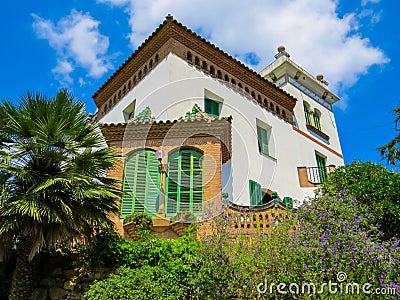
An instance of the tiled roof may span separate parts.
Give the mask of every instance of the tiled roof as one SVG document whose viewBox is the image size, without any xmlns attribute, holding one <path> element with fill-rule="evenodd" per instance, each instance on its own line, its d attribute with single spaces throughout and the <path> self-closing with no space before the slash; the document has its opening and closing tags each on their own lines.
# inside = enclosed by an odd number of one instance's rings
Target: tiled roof
<svg viewBox="0 0 400 300">
<path fill-rule="evenodd" d="M 150 107 L 147 106 L 146 108 L 135 117 L 128 120 L 127 123 L 151 123 L 155 121 L 156 120 L 152 115 Z"/>
<path fill-rule="evenodd" d="M 222 152 L 223 162 L 230 160 L 231 146 L 231 132 L 232 116 L 227 117 L 207 119 L 207 117 L 199 118 L 194 117 L 180 120 L 174 120 L 146 122 L 141 123 L 137 122 L 126 123 L 115 123 L 101 124 L 101 130 L 106 139 L 108 144 L 120 147 L 125 147 L 129 148 L 133 144 L 138 143 L 145 148 L 146 142 L 161 140 L 178 142 L 183 139 L 204 137 L 209 138 L 216 138 L 220 140 L 222 147 Z"/>
<path fill-rule="evenodd" d="M 231 61 L 245 72 L 249 72 L 259 80 L 262 79 L 265 83 L 263 84 L 269 85 L 270 89 L 275 91 L 279 94 L 285 95 L 287 99 L 289 99 L 294 103 L 289 106 L 294 106 L 297 100 L 296 98 L 295 98 L 285 91 L 274 85 L 266 80 L 259 74 L 241 62 L 225 52 L 218 47 L 211 43 L 194 32 L 179 22 L 169 15 L 163 23 L 143 42 L 133 54 L 128 57 L 125 61 L 106 81 L 92 96 L 95 99 L 102 91 L 119 73 L 124 73 L 123 69 L 133 60 L 138 56 L 142 49 L 149 45 L 152 41 L 164 28 L 169 28 L 165 30 L 167 30 L 170 37 L 176 37 L 173 35 L 180 34 L 175 30 L 173 28 L 174 26 L 179 28 L 188 33 L 191 37 L 200 42 L 209 46 Z"/>
<path fill-rule="evenodd" d="M 191 113 L 190 111 L 185 114 L 185 116 L 179 118 L 178 121 L 178 122 L 183 121 L 196 120 L 200 120 L 211 121 L 215 119 L 215 118 L 208 115 L 208 114 L 201 110 L 201 109 L 196 103 L 193 107 Z"/>
<path fill-rule="evenodd" d="M 102 123 L 99 125 L 103 128 L 120 127 L 126 127 L 127 125 L 131 126 L 148 125 L 161 125 L 166 124 L 187 123 L 196 123 L 194 122 L 203 123 L 208 122 L 208 123 L 212 122 L 212 123 L 220 121 L 225 121 L 231 122 L 232 118 L 231 116 L 227 117 L 213 118 L 207 115 L 203 117 L 200 117 L 180 118 L 176 120 L 156 121 L 132 122 L 126 121 L 128 122 L 108 123 Z"/>
</svg>

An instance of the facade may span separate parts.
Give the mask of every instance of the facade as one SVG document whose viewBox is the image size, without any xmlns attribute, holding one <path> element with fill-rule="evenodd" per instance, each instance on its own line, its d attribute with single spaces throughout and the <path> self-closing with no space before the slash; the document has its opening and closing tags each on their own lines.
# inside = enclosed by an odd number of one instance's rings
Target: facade
<svg viewBox="0 0 400 300">
<path fill-rule="evenodd" d="M 290 205 L 292 198 L 301 201 L 306 197 L 313 195 L 313 191 L 335 166 L 344 165 L 332 105 L 340 99 L 328 89 L 327 83 L 320 74 L 316 79 L 288 58 L 289 54 L 280 46 L 275 61 L 258 74 L 169 16 L 159 27 L 94 94 L 93 98 L 98 108 L 96 115 L 108 143 L 122 153 L 124 158 L 108 175 L 120 179 L 125 193 L 122 199 L 120 219 L 135 211 L 172 218 L 179 212 L 191 212 L 195 215 L 201 215 L 211 206 L 230 202 L 236 207 L 263 206 L 275 198 Z M 273 192 L 278 192 L 278 197 L 273 196 Z"/>
</svg>

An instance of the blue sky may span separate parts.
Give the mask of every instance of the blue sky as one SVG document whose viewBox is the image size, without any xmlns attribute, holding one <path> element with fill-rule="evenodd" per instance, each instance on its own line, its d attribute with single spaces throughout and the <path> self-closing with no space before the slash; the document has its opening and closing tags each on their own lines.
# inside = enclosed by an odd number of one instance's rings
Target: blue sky
<svg viewBox="0 0 400 300">
<path fill-rule="evenodd" d="M 0 49 L 0 98 L 16 101 L 21 94 L 27 90 L 40 91 L 52 96 L 60 87 L 67 87 L 80 99 L 85 102 L 88 112 L 95 112 L 95 107 L 91 96 L 137 47 L 164 19 L 168 13 L 230 54 L 241 60 L 258 72 L 272 62 L 278 45 L 285 45 L 293 60 L 314 75 L 322 73 L 333 91 L 342 99 L 334 108 L 346 164 L 358 159 L 382 162 L 376 148 L 386 143 L 394 137 L 395 133 L 391 109 L 400 104 L 398 81 L 400 69 L 400 24 L 398 14 L 400 2 L 396 0 L 257 0 L 252 1 L 204 0 L 148 0 L 44 1 L 6 1 L 0 12 L 2 41 Z"/>
</svg>

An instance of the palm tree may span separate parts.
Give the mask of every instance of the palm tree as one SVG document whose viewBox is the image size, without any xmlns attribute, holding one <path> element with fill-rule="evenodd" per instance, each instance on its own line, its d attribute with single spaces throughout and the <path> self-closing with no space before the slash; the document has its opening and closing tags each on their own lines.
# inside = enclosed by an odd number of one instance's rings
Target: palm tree
<svg viewBox="0 0 400 300">
<path fill-rule="evenodd" d="M 84 112 L 84 104 L 78 101 L 65 90 L 60 90 L 53 99 L 39 93 L 35 94 L 29 93 L 24 94 L 16 105 L 8 101 L 2 101 L 0 108 L 0 186 L 1 190 L 0 203 L 0 259 L 4 259 L 12 248 L 16 249 L 17 260 L 9 299 L 30 299 L 34 286 L 33 276 L 34 268 L 34 256 L 45 248 L 54 249 L 61 246 L 70 246 L 92 240 L 97 230 L 113 230 L 113 224 L 107 216 L 118 211 L 117 202 L 119 192 L 115 187 L 116 181 L 106 177 L 107 170 L 113 167 L 118 155 L 112 149 L 104 146 L 105 141 L 97 124 Z"/>
</svg>

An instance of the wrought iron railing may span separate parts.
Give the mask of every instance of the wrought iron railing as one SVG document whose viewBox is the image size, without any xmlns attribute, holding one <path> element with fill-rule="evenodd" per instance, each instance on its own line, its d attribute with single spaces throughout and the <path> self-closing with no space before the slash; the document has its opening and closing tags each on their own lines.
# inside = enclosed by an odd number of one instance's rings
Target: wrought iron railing
<svg viewBox="0 0 400 300">
<path fill-rule="evenodd" d="M 317 184 L 321 184 L 328 178 L 330 171 L 331 173 L 334 169 L 334 167 L 330 166 L 325 166 L 327 167 L 307 167 L 307 174 L 308 180 L 310 183 Z"/>
</svg>

